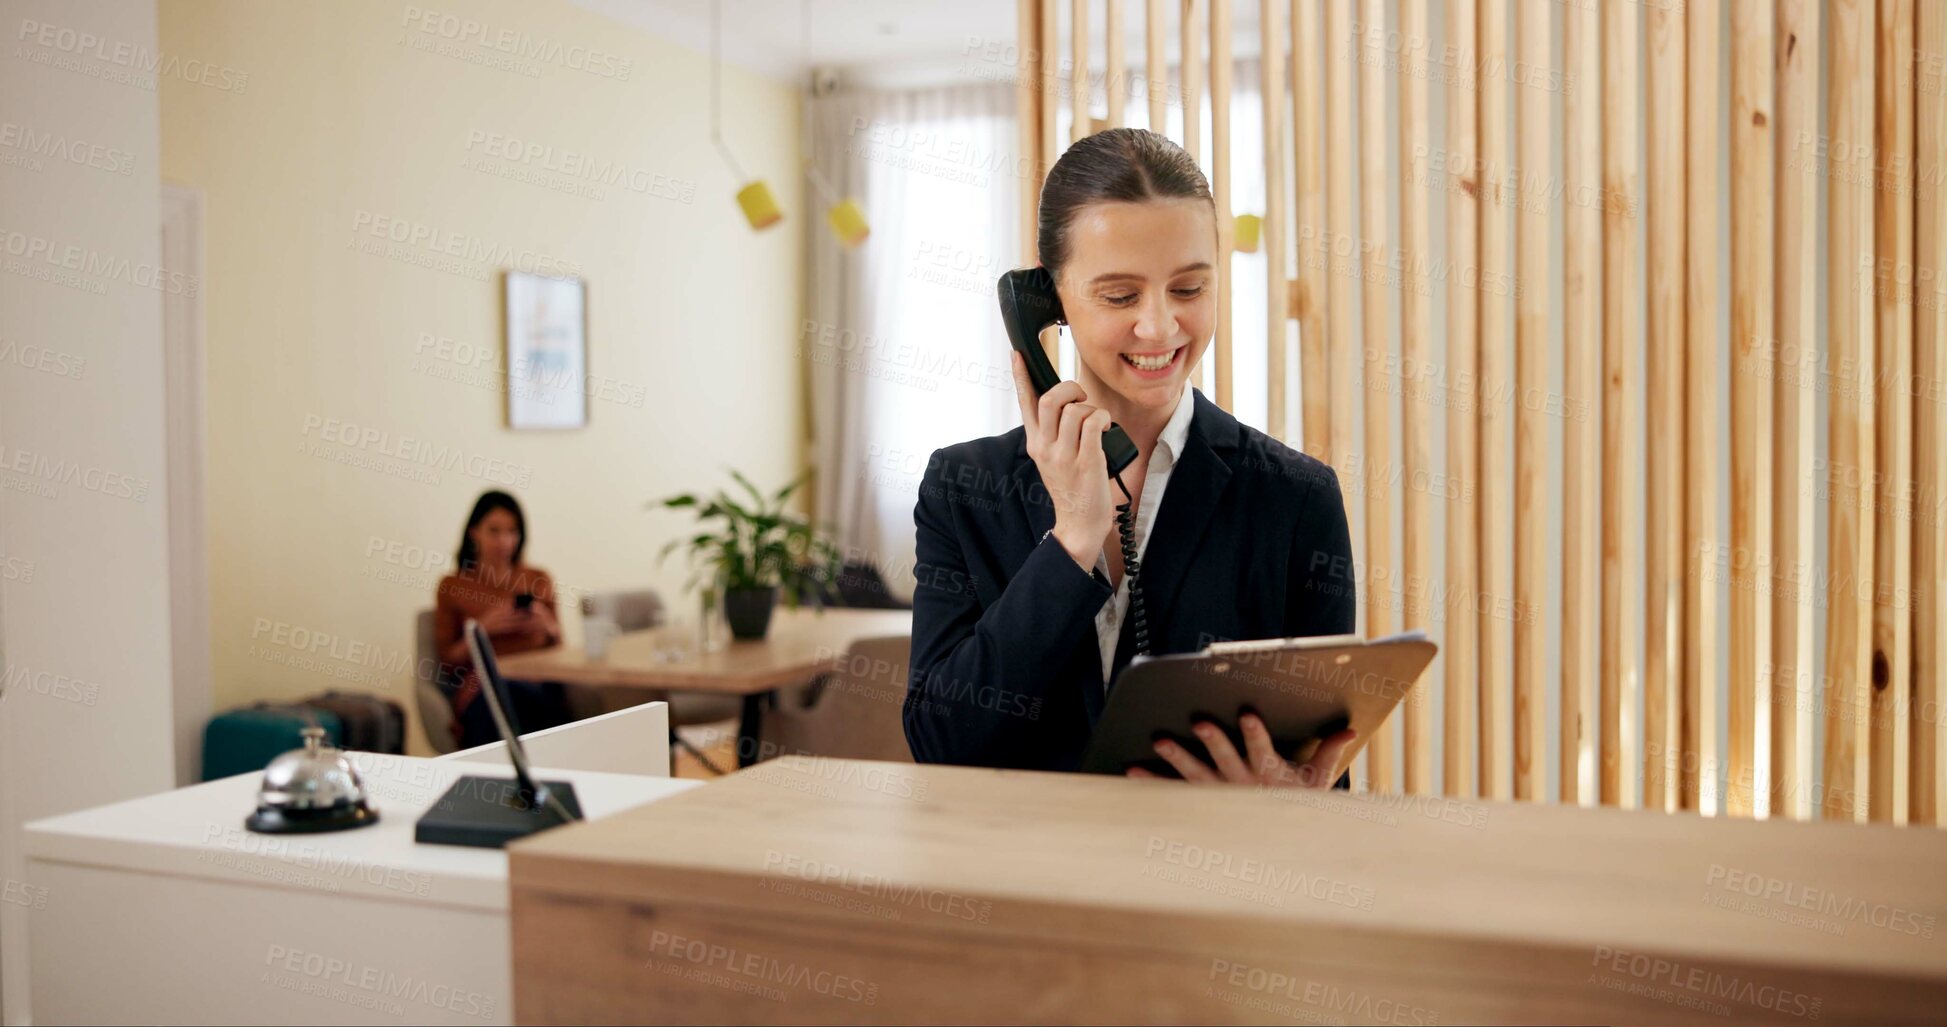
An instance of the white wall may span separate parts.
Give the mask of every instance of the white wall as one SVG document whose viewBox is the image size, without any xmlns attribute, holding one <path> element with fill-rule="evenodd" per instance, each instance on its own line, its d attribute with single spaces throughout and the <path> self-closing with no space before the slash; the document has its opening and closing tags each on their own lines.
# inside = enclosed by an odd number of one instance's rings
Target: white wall
<svg viewBox="0 0 1947 1027">
<path fill-rule="evenodd" d="M 151 61 L 156 49 L 156 8 L 143 0 L 0 0 L 0 398 L 0 743 L 0 871 L 8 890 L 0 911 L 0 1018 L 19 1023 L 27 1014 L 23 905 L 24 869 L 17 844 L 21 822 L 167 788 L 173 783 L 160 291 L 173 283 L 159 266 L 158 101 Z M 47 894 L 46 908 L 58 908 L 65 896 Z"/>
</svg>

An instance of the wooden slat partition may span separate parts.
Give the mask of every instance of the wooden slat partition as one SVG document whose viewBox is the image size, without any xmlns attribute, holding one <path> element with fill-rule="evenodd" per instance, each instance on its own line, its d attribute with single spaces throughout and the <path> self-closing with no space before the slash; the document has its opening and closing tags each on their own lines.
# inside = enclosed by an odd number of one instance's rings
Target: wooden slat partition
<svg viewBox="0 0 1947 1027">
<path fill-rule="evenodd" d="M 1294 150 L 1297 172 L 1298 274 L 1297 313 L 1300 323 L 1301 384 L 1302 402 L 1301 434 L 1304 451 L 1324 461 L 1332 463 L 1330 431 L 1331 377 L 1327 331 L 1329 300 L 1328 276 L 1331 254 L 1325 209 L 1324 140 L 1326 49 L 1322 5 L 1301 0 L 1291 0 Z"/>
<path fill-rule="evenodd" d="M 1873 606 L 1865 578 L 1874 566 L 1872 492 L 1858 474 L 1871 464 L 1875 438 L 1873 383 L 1875 313 L 1870 259 L 1874 253 L 1874 205 L 1871 178 L 1853 166 L 1828 181 L 1828 343 L 1830 347 L 1828 474 L 1828 601 L 1821 808 L 1826 819 L 1865 820 L 1870 744 L 1868 691 Z M 1873 0 L 1833 0 L 1829 9 L 1828 98 L 1830 150 L 1871 153 L 1874 142 L 1875 56 Z"/>
<path fill-rule="evenodd" d="M 1181 42 L 1180 75 L 1183 110 L 1182 116 L 1183 132 L 1181 143 L 1192 158 L 1199 158 L 1201 150 L 1201 108 L 1203 100 L 1204 56 L 1201 36 L 1206 0 L 1181 0 Z"/>
<path fill-rule="evenodd" d="M 1039 39 L 1040 4 L 1035 0 L 1017 0 L 1017 38 L 1029 42 L 1019 47 L 1021 63 L 1015 83 L 1017 111 L 1016 142 L 1027 178 L 1023 185 L 1025 194 L 1038 197 L 1047 166 L 1053 154 L 1041 148 L 1041 122 L 1051 115 L 1049 81 L 1042 60 L 1042 47 L 1031 43 Z M 1018 225 L 1021 244 L 1021 266 L 1032 266 L 1036 263 L 1037 243 L 1037 208 L 1034 203 L 1020 204 Z"/>
<path fill-rule="evenodd" d="M 1912 718 L 1910 823 L 1937 826 L 1947 821 L 1947 628 L 1947 519 L 1941 502 L 1947 491 L 1947 367 L 1947 292 L 1943 292 L 1943 275 L 1947 275 L 1947 197 L 1943 197 L 1943 176 L 1947 176 L 1947 71 L 1936 61 L 1947 52 L 1947 6 L 1927 2 L 1918 9 L 1918 54 L 1923 63 L 1916 70 L 1916 250 L 1914 431 L 1913 596 L 1913 658 L 1910 687 Z"/>
<path fill-rule="evenodd" d="M 1071 0 L 1071 32 L 1072 54 L 1070 143 L 1092 134 L 1092 116 L 1090 112 L 1089 55 L 1089 12 L 1090 0 Z"/>
<path fill-rule="evenodd" d="M 1359 397 L 1364 413 L 1365 568 L 1362 577 L 1368 635 L 1377 637 L 1396 631 L 1395 607 L 1399 600 L 1392 546 L 1393 413 L 1389 332 L 1391 297 L 1385 278 L 1389 181 L 1386 169 L 1385 100 L 1386 54 L 1384 50 L 1385 0 L 1361 0 L 1360 15 L 1359 157 L 1362 330 L 1365 387 Z M 1381 791 L 1395 790 L 1397 722 L 1389 719 L 1366 747 L 1371 787 Z"/>
<path fill-rule="evenodd" d="M 1654 3 L 1646 8 L 1648 107 L 1646 149 L 1647 185 L 1645 190 L 1647 305 L 1646 342 L 1647 425 L 1644 467 L 1646 505 L 1645 548 L 1645 655 L 1643 665 L 1644 807 L 1665 811 L 1679 809 L 1683 754 L 1681 686 L 1684 615 L 1684 403 L 1685 171 L 1686 21 L 1680 8 Z"/>
<path fill-rule="evenodd" d="M 1548 307 L 1555 280 L 1550 268 L 1547 195 L 1549 151 L 1553 135 L 1549 93 L 1543 87 L 1550 59 L 1553 4 L 1525 2 L 1516 4 L 1518 63 L 1528 77 L 1516 86 L 1518 156 L 1510 175 L 1517 228 L 1515 347 L 1516 383 L 1514 473 L 1514 607 L 1519 613 L 1514 622 L 1514 792 L 1517 799 L 1540 801 L 1546 776 L 1546 741 L 1544 672 L 1550 609 L 1546 600 L 1548 555 L 1547 503 L 1543 488 L 1548 442 L 1546 404 L 1539 401 L 1547 392 Z"/>
<path fill-rule="evenodd" d="M 1718 810 L 1717 779 L 1720 769 L 1716 753 L 1718 654 L 1717 612 L 1722 591 L 1720 540 L 1716 531 L 1718 503 L 1716 447 L 1700 441 L 1717 438 L 1722 399 L 1717 322 L 1720 287 L 1717 242 L 1719 143 L 1719 52 L 1722 5 L 1716 0 L 1686 0 L 1686 246 L 1684 303 L 1685 333 L 1685 441 L 1685 610 L 1682 690 L 1681 807 L 1712 814 Z"/>
<path fill-rule="evenodd" d="M 1427 157 L 1431 149 L 1427 56 L 1430 0 L 1400 0 L 1402 46 L 1398 63 L 1400 186 L 1400 366 L 1413 370 L 1426 366 L 1433 332 L 1430 282 L 1420 274 L 1431 258 L 1431 202 Z M 1400 396 L 1402 441 L 1401 498 L 1403 528 L 1400 577 L 1403 606 L 1402 629 L 1431 629 L 1425 602 L 1433 575 L 1430 560 L 1432 536 L 1431 497 L 1421 483 L 1430 480 L 1434 468 L 1430 451 L 1429 421 L 1432 411 L 1417 373 L 1401 376 Z M 1429 727 L 1431 704 L 1428 697 L 1438 686 L 1437 670 L 1430 670 L 1408 697 L 1401 714 L 1404 742 L 1402 753 L 1404 791 L 1415 794 L 1433 794 L 1433 757 Z"/>
<path fill-rule="evenodd" d="M 1639 169 L 1642 153 L 1638 132 L 1643 13 L 1633 4 L 1610 0 L 1602 5 L 1602 218 L 1601 579 L 1600 620 L 1601 766 L 1600 803 L 1633 808 L 1638 803 L 1637 768 L 1643 761 L 1637 711 L 1641 687 L 1638 649 L 1632 644 L 1641 618 L 1640 594 L 1634 583 L 1643 552 L 1640 507 L 1633 478 L 1640 456 L 1640 421 L 1635 410 L 1642 394 L 1642 379 L 1635 371 L 1642 298 L 1636 269 L 1639 257 L 1636 222 L 1645 209 Z"/>
<path fill-rule="evenodd" d="M 1105 81 L 1107 126 L 1120 127 L 1126 125 L 1126 102 L 1128 98 L 1126 52 L 1126 31 L 1123 21 L 1123 6 L 1126 0 L 1104 0 L 1105 6 L 1106 76 Z"/>
<path fill-rule="evenodd" d="M 1871 701 L 1870 820 L 1904 824 L 1908 813 L 1907 778 L 1909 727 L 1906 689 L 1890 686 L 1908 680 L 1911 665 L 1908 573 L 1911 565 L 1910 501 L 1912 434 L 1912 307 L 1910 274 L 1913 267 L 1913 0 L 1881 0 L 1877 95 L 1876 242 L 1878 250 L 1874 286 L 1877 302 L 1876 351 L 1876 436 L 1874 473 L 1865 479 L 1876 489 L 1873 638 L 1870 671 Z"/>
<path fill-rule="evenodd" d="M 1352 185 L 1357 162 L 1352 133 L 1355 79 L 1354 47 L 1358 44 L 1350 28 L 1351 0 L 1324 5 L 1327 72 L 1325 99 L 1326 152 L 1335 156 L 1336 165 L 1327 174 L 1327 239 L 1329 266 L 1323 271 L 1327 285 L 1329 318 L 1326 331 L 1330 353 L 1327 359 L 1331 378 L 1327 412 L 1330 459 L 1341 471 L 1341 484 L 1354 546 L 1358 546 L 1364 518 L 1365 475 L 1353 464 L 1355 449 L 1353 421 L 1356 378 L 1357 341 L 1353 332 L 1353 267 L 1358 255 L 1353 243 L 1356 225 Z M 1362 752 L 1354 766 L 1355 778 L 1364 777 L 1370 752 Z M 1367 589 L 1370 567 L 1359 568 L 1358 588 Z M 1370 632 L 1369 606 L 1361 627 Z"/>
<path fill-rule="evenodd" d="M 1596 410 L 1600 409 L 1602 316 L 1602 102 L 1594 88 L 1568 89 L 1563 99 L 1564 168 L 1563 389 L 1563 513 L 1561 550 L 1562 582 L 1559 695 L 1559 797 L 1564 803 L 1592 805 L 1596 802 L 1596 634 L 1591 629 L 1601 605 L 1600 570 L 1601 539 L 1597 508 L 1602 465 Z M 1563 6 L 1565 71 L 1585 76 L 1601 66 L 1600 14 L 1593 6 Z"/>
<path fill-rule="evenodd" d="M 1288 442 L 1285 419 L 1290 287 L 1287 274 L 1285 229 L 1289 205 L 1286 182 L 1286 148 L 1284 102 L 1284 0 L 1261 0 L 1260 38 L 1265 42 L 1260 60 L 1262 113 L 1261 130 L 1265 145 L 1265 206 L 1260 247 L 1265 259 L 1266 331 L 1266 359 L 1267 435 Z M 1229 371 L 1227 354 L 1225 365 L 1226 385 Z"/>
<path fill-rule="evenodd" d="M 1035 193 L 1037 204 L 1041 179 L 1061 151 L 1056 113 L 1059 93 L 1056 73 L 1059 63 L 1059 20 L 1056 0 L 1029 0 L 1039 4 L 1037 59 L 1039 63 L 1039 79 L 1043 84 L 1041 99 L 1038 106 L 1039 120 L 1039 165 Z"/>
<path fill-rule="evenodd" d="M 1167 35 L 1164 0 L 1145 0 L 1145 75 L 1148 105 L 1148 128 L 1159 133 L 1168 132 L 1168 94 Z"/>
<path fill-rule="evenodd" d="M 1816 321 L 1818 290 L 1817 207 L 1818 169 L 1798 140 L 1815 138 L 1818 128 L 1818 82 L 1820 63 L 1820 13 L 1815 0 L 1781 0 L 1773 44 L 1777 65 L 1775 126 L 1781 157 L 1776 174 L 1776 346 L 1770 361 L 1775 389 L 1774 551 L 1773 695 L 1771 707 L 1771 816 L 1808 820 L 1812 809 L 1812 704 L 1818 673 L 1813 659 L 1815 542 L 1814 428 L 1818 394 Z"/>
<path fill-rule="evenodd" d="M 1724 810 L 1735 815 L 1755 815 L 1760 794 L 1768 804 L 1770 764 L 1759 766 L 1760 731 L 1768 739 L 1770 724 L 1771 611 L 1769 581 L 1760 578 L 1772 564 L 1773 393 L 1764 360 L 1774 335 L 1772 282 L 1774 250 L 1773 47 L 1774 14 L 1767 4 L 1731 3 L 1732 66 L 1731 127 L 1731 470 L 1730 649 L 1728 775 Z"/>
<path fill-rule="evenodd" d="M 1209 76 L 1210 80 L 1212 151 L 1210 156 L 1211 180 L 1218 229 L 1217 318 L 1211 349 L 1214 361 L 1214 401 L 1227 411 L 1233 406 L 1231 361 L 1232 327 L 1232 282 L 1233 216 L 1230 179 L 1230 114 L 1232 73 L 1231 0 L 1210 0 L 1211 31 Z"/>
<path fill-rule="evenodd" d="M 1040 0 L 1040 52 L 1043 62 L 1041 79 L 1045 84 L 1039 106 L 1039 162 L 1035 194 L 1038 202 L 1039 184 L 1062 150 L 1059 140 L 1057 109 L 1059 93 L 1054 72 L 1058 62 L 1060 36 L 1057 0 Z M 1055 368 L 1061 368 L 1062 331 L 1052 326 L 1042 332 L 1041 340 L 1047 356 Z"/>
<path fill-rule="evenodd" d="M 1476 744 L 1479 619 L 1476 600 L 1477 582 L 1479 423 L 1478 413 L 1479 243 L 1482 179 L 1477 164 L 1479 97 L 1476 0 L 1447 0 L 1446 20 L 1449 45 L 1460 56 L 1453 86 L 1447 92 L 1447 146 L 1450 166 L 1459 168 L 1447 192 L 1447 241 L 1450 269 L 1447 292 L 1447 474 L 1454 487 L 1447 490 L 1445 639 L 1441 659 L 1444 674 L 1443 791 L 1448 796 L 1466 798 L 1478 793 Z"/>
<path fill-rule="evenodd" d="M 1357 498 L 1363 495 L 1363 483 L 1352 471 L 1354 409 L 1356 342 L 1353 333 L 1353 278 L 1350 263 L 1358 255 L 1349 248 L 1354 235 L 1353 180 L 1352 112 L 1354 99 L 1353 40 L 1350 30 L 1351 2 L 1324 4 L 1325 40 L 1326 63 L 1324 152 L 1333 155 L 1336 162 L 1326 175 L 1326 266 L 1319 271 L 1326 285 L 1328 319 L 1326 323 L 1330 385 L 1327 397 L 1328 450 L 1332 463 L 1340 469 L 1348 516 L 1356 536 L 1363 511 Z"/>
<path fill-rule="evenodd" d="M 1261 371 L 1270 434 L 1291 437 L 1338 468 L 1359 563 L 1362 632 L 1425 627 L 1442 640 L 1442 660 L 1355 771 L 1372 789 L 1542 800 L 1552 758 L 1561 802 L 1743 815 L 1939 824 L 1947 813 L 1947 727 L 1941 715 L 1947 624 L 1947 382 L 1947 4 L 1912 0 L 1823 0 L 1537 3 L 1502 0 L 1428 0 L 1270 0 L 1259 12 L 1261 121 L 1232 122 L 1232 0 L 1181 0 L 1183 141 L 1210 171 L 1221 257 L 1213 347 L 1213 398 L 1224 406 Z M 1023 257 L 1034 257 L 1034 196 L 1058 145 L 1054 54 L 1071 53 L 1071 139 L 1100 127 L 1088 114 L 1090 30 L 1106 31 L 1108 124 L 1128 114 L 1123 0 L 1092 25 L 1088 0 L 1066 0 L 1077 34 L 1059 39 L 1060 0 L 1017 0 L 1023 59 L 1018 137 L 1030 186 L 1021 217 Z M 1256 132 L 1263 141 L 1266 359 L 1259 369 L 1234 364 L 1232 306 L 1232 136 Z M 1144 0 L 1148 115 L 1161 128 L 1169 114 L 1165 0 Z M 1291 321 L 1298 321 L 1303 419 L 1287 414 Z M 1445 532 L 1445 565 L 1433 568 L 1434 532 Z M 1549 505 L 1559 487 L 1563 520 L 1555 537 Z M 1397 136 L 1390 130 L 1388 89 L 1398 88 Z M 1545 674 L 1559 640 L 1560 675 Z"/>
<path fill-rule="evenodd" d="M 1498 799 L 1511 798 L 1513 785 L 1511 619 L 1528 614 L 1513 608 L 1512 563 L 1509 550 L 1512 526 L 1510 461 L 1513 447 L 1511 411 L 1512 319 L 1513 293 L 1526 286 L 1513 276 L 1508 165 L 1510 158 L 1508 113 L 1510 68 L 1508 0 L 1480 0 L 1478 30 L 1480 68 L 1479 159 L 1484 170 L 1480 252 L 1481 299 L 1479 316 L 1480 334 L 1480 519 L 1478 537 L 1481 587 L 1479 713 L 1481 796 Z"/>
</svg>

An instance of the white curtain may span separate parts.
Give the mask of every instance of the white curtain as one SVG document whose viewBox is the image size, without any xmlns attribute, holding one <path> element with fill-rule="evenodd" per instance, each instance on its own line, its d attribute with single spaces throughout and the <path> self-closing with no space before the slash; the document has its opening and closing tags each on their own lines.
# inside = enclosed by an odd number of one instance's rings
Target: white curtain
<svg viewBox="0 0 1947 1027">
<path fill-rule="evenodd" d="M 942 446 L 1006 430 L 1018 423 L 1005 336 L 996 311 L 995 281 L 1002 272 L 1021 263 L 1018 224 L 1020 195 L 1013 89 L 1006 85 L 980 85 L 909 92 L 842 95 L 809 100 L 813 175 L 806 192 L 819 207 L 808 233 L 809 296 L 798 346 L 811 382 L 812 445 L 816 471 L 816 515 L 838 538 L 851 559 L 872 563 L 902 597 L 911 594 L 914 539 L 913 510 L 931 452 Z M 844 249 L 824 224 L 823 208 L 838 197 L 820 195 L 825 186 L 862 204 L 872 234 L 858 248 Z"/>
</svg>

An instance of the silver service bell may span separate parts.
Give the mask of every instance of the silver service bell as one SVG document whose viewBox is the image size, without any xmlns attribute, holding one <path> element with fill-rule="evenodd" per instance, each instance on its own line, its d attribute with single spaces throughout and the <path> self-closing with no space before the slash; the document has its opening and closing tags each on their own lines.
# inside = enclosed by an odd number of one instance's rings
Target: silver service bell
<svg viewBox="0 0 1947 1027">
<path fill-rule="evenodd" d="M 315 724 L 303 729 L 304 746 L 278 755 L 265 769 L 257 810 L 246 819 L 247 829 L 261 833 L 305 833 L 349 829 L 377 822 L 380 814 L 369 804 L 362 779 L 353 762 L 340 750 L 325 743 L 326 730 Z"/>
</svg>

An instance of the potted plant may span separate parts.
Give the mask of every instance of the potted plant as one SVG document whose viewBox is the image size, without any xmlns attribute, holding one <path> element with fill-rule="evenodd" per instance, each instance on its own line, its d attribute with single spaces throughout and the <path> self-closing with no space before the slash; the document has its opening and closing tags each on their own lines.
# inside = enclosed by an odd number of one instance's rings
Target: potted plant
<svg viewBox="0 0 1947 1027">
<path fill-rule="evenodd" d="M 740 472 L 730 474 L 746 495 L 738 497 L 723 489 L 706 498 L 690 492 L 672 496 L 650 505 L 670 509 L 694 509 L 707 530 L 669 542 L 661 551 L 661 560 L 680 547 L 687 550 L 692 569 L 689 588 L 708 582 L 719 590 L 734 638 L 755 639 L 764 637 L 780 592 L 794 610 L 806 595 L 817 596 L 837 575 L 842 563 L 839 550 L 807 521 L 786 512 L 783 506 L 805 479 L 801 477 L 767 497 Z"/>
</svg>

